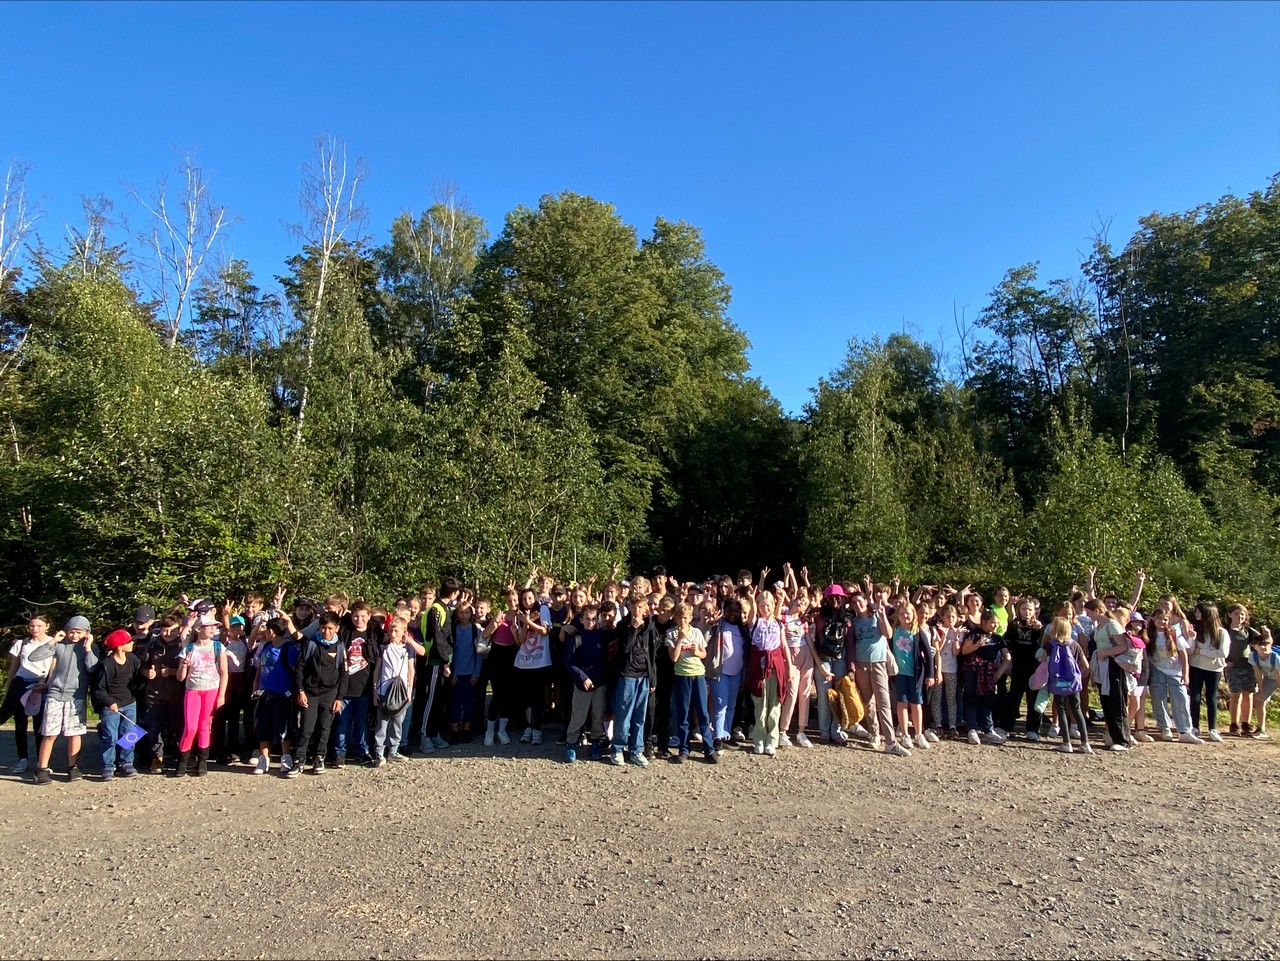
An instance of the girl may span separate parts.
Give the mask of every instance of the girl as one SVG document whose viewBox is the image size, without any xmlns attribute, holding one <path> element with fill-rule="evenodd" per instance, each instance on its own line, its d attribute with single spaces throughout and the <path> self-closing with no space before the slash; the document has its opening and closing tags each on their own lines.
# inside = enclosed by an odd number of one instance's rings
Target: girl
<svg viewBox="0 0 1280 961">
<path fill-rule="evenodd" d="M 1146 731 L 1146 719 L 1144 707 L 1145 695 L 1150 676 L 1150 664 L 1147 652 L 1145 617 L 1136 610 L 1129 613 L 1126 631 L 1129 653 L 1125 658 L 1127 672 L 1129 676 L 1128 717 L 1131 735 L 1131 743 L 1149 743 L 1154 740 Z"/>
<path fill-rule="evenodd" d="M 1095 631 L 1096 652 L 1102 674 L 1100 681 L 1102 706 L 1107 730 L 1106 743 L 1111 751 L 1126 751 L 1132 738 L 1128 722 L 1128 708 L 1129 674 L 1118 659 L 1131 653 L 1131 643 L 1124 629 L 1129 616 L 1126 608 L 1108 608 L 1106 622 Z"/>
<path fill-rule="evenodd" d="M 942 692 L 940 709 L 936 717 L 936 722 L 940 728 L 944 722 L 948 736 L 958 739 L 960 718 L 958 675 L 960 638 L 956 627 L 959 620 L 959 612 L 953 604 L 945 604 L 939 612 L 935 628 L 935 645 L 938 650 L 939 666 L 942 680 L 941 687 Z"/>
<path fill-rule="evenodd" d="M 49 622 L 43 614 L 36 614 L 28 620 L 29 636 L 14 642 L 9 649 L 10 661 L 5 692 L 0 709 L 0 725 L 12 717 L 15 724 L 15 741 L 18 757 L 12 773 L 21 774 L 29 769 L 28 740 L 27 736 L 29 716 L 21 702 L 22 697 L 34 686 L 44 681 L 49 671 L 54 653 L 53 640 L 48 634 Z M 35 731 L 40 728 L 40 714 L 36 714 L 34 724 Z"/>
<path fill-rule="evenodd" d="M 198 737 L 197 764 L 191 776 L 202 777 L 206 775 L 214 711 L 224 705 L 228 678 L 227 654 L 224 646 L 216 638 L 218 619 L 207 613 L 200 616 L 193 640 L 189 639 L 181 657 L 177 678 L 184 686 L 184 729 L 180 740 L 178 765 L 171 776 L 178 777 L 186 771 L 191 750 Z"/>
<path fill-rule="evenodd" d="M 1229 691 L 1230 731 L 1232 735 L 1250 736 L 1250 718 L 1253 713 L 1254 694 L 1257 688 L 1255 675 L 1249 662 L 1250 648 L 1259 633 L 1249 626 L 1249 609 L 1241 604 L 1233 604 L 1228 610 L 1228 631 L 1231 643 L 1228 666 L 1226 672 Z"/>
<path fill-rule="evenodd" d="M 549 634 L 550 624 L 538 599 L 537 593 L 530 587 L 520 592 L 518 616 L 520 645 L 515 657 L 514 665 L 523 713 L 528 725 L 520 738 L 522 744 L 542 745 L 542 728 L 546 703 L 546 686 L 550 678 L 552 662 Z"/>
<path fill-rule="evenodd" d="M 480 678 L 482 662 L 476 651 L 476 640 L 481 631 L 474 621 L 474 612 L 469 603 L 460 603 L 451 616 L 451 627 L 453 654 L 451 684 L 455 689 L 450 702 L 450 728 L 456 741 L 467 743 L 471 741 L 472 719 L 475 700 L 474 689 Z"/>
<path fill-rule="evenodd" d="M 1190 658 L 1190 705 L 1191 727 L 1198 735 L 1202 694 L 1207 706 L 1208 740 L 1220 743 L 1221 737 L 1217 729 L 1218 691 L 1230 648 L 1230 636 L 1221 624 L 1217 607 L 1209 603 L 1200 603 L 1194 610 L 1194 640 Z"/>
<path fill-rule="evenodd" d="M 894 612 L 897 623 L 889 637 L 898 672 L 892 680 L 894 700 L 897 712 L 899 741 L 905 745 L 913 744 L 911 732 L 912 725 L 916 731 L 914 746 L 924 750 L 932 747 L 924 735 L 923 720 L 923 698 L 925 687 L 932 688 L 936 683 L 935 664 L 927 634 L 920 630 L 915 607 L 910 602 L 902 601 Z"/>
<path fill-rule="evenodd" d="M 787 696 L 792 664 L 790 649 L 784 642 L 782 623 L 775 617 L 776 603 L 773 592 L 764 591 L 758 597 L 758 615 L 751 631 L 751 658 L 748 668 L 748 676 L 755 712 L 755 723 L 752 729 L 753 754 L 775 756 L 779 741 L 779 724 L 782 699 Z"/>
<path fill-rule="evenodd" d="M 508 587 L 505 596 L 508 608 L 506 612 L 493 614 L 483 633 L 492 642 L 487 665 L 493 693 L 489 706 L 486 731 L 483 742 L 486 747 L 493 746 L 495 739 L 502 745 L 510 744 L 511 739 L 508 733 L 508 723 L 517 700 L 516 687 L 515 661 L 521 640 L 521 620 L 519 612 L 519 596 L 513 587 Z"/>
<path fill-rule="evenodd" d="M 1171 612 L 1161 608 L 1152 617 L 1147 627 L 1148 650 L 1151 658 L 1150 687 L 1154 718 L 1160 729 L 1161 740 L 1174 741 L 1167 713 L 1167 702 L 1172 701 L 1174 719 L 1182 743 L 1199 744 L 1205 743 L 1192 731 L 1187 688 L 1189 681 L 1189 661 L 1187 653 L 1191 645 L 1177 629 Z"/>
<path fill-rule="evenodd" d="M 712 728 L 718 746 L 729 740 L 734 718 L 734 709 L 739 691 L 742 671 L 745 665 L 745 650 L 748 633 L 744 624 L 742 603 L 734 596 L 725 601 L 723 617 L 713 627 L 714 634 L 708 644 L 706 675 L 710 691 Z"/>
<path fill-rule="evenodd" d="M 812 744 L 806 734 L 815 666 L 818 662 L 811 626 L 806 617 L 810 603 L 806 593 L 800 591 L 789 607 L 784 622 L 786 640 L 791 656 L 791 674 L 788 680 L 788 694 L 782 705 L 780 723 L 780 745 L 790 744 L 787 733 L 793 714 L 799 716 L 795 744 L 802 748 L 811 748 Z"/>
<path fill-rule="evenodd" d="M 1087 661 L 1079 643 L 1073 637 L 1073 625 L 1070 619 L 1056 616 L 1052 624 L 1051 636 L 1044 648 L 1049 665 L 1049 686 L 1054 699 L 1054 709 L 1063 744 L 1057 749 L 1063 753 L 1074 753 L 1070 735 L 1073 727 L 1078 730 L 1081 744 L 1080 751 L 1087 754 L 1092 753 L 1087 737 L 1080 701 L 1080 694 L 1084 687 L 1083 679 L 1087 668 Z"/>
<path fill-rule="evenodd" d="M 977 629 L 967 630 L 960 648 L 964 685 L 965 708 L 968 725 L 968 741 L 972 744 L 986 743 L 999 746 L 1005 743 L 1005 737 L 995 731 L 993 713 L 998 677 L 1005 670 L 1010 658 L 1003 641 L 995 632 L 997 621 L 993 611 L 987 610 L 981 613 Z"/>
<path fill-rule="evenodd" d="M 847 744 L 847 735 L 835 721 L 830 710 L 828 694 L 834 684 L 847 673 L 848 662 L 848 643 L 853 634 L 852 619 L 845 609 L 846 593 L 842 585 L 833 583 L 824 589 L 821 604 L 813 614 L 812 634 L 817 655 L 815 662 L 817 686 L 819 725 L 822 739 L 838 745 Z"/>
<path fill-rule="evenodd" d="M 911 752 L 895 736 L 889 690 L 889 675 L 888 662 L 890 655 L 888 640 L 893 634 L 893 628 L 889 623 L 883 600 L 878 594 L 873 619 L 864 596 L 854 595 L 855 680 L 867 711 L 868 725 L 873 751 L 885 743 L 885 753 L 908 758 Z M 866 628 L 868 619 L 875 627 L 874 633 Z"/>
<path fill-rule="evenodd" d="M 1038 742 L 1042 717 L 1036 706 L 1037 692 L 1030 690 L 1029 682 L 1038 665 L 1037 654 L 1041 649 L 1043 627 L 1034 613 L 1029 599 L 1020 598 L 1014 606 L 1015 615 L 1003 633 L 1012 658 L 1010 688 L 1001 713 L 1000 727 L 1008 733 L 1012 733 L 1024 700 L 1026 701 L 1027 714 L 1025 730 L 1027 741 Z M 1000 609 L 996 607 L 997 628 Z"/>
<path fill-rule="evenodd" d="M 674 629 L 667 633 L 665 643 L 673 669 L 673 681 L 671 708 L 678 738 L 678 752 L 672 759 L 673 763 L 681 763 L 688 758 L 690 751 L 690 713 L 694 715 L 695 723 L 701 731 L 705 756 L 709 763 L 718 763 L 719 757 L 715 747 L 715 739 L 706 710 L 706 693 L 705 674 L 706 642 L 702 632 L 692 626 L 692 611 L 684 604 L 673 607 Z"/>
</svg>

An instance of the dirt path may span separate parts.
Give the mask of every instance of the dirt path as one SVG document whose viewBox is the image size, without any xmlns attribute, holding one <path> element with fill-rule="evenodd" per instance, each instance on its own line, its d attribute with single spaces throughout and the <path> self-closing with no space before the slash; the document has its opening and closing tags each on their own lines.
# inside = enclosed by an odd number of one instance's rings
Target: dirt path
<svg viewBox="0 0 1280 961">
<path fill-rule="evenodd" d="M 592 763 L 564 766 L 555 747 L 465 748 L 377 771 L 352 768 L 291 780 L 248 776 L 246 767 L 216 770 L 203 780 L 152 777 L 36 787 L 0 775 L 1 902 L 9 906 L 0 942 L 3 957 L 1113 957 L 1274 957 L 1280 954 L 1280 765 L 1280 744 L 1230 741 L 1209 747 L 1153 743 L 1125 755 L 1063 756 L 1040 744 L 977 748 L 948 742 L 908 759 L 890 759 L 859 749 L 787 750 L 774 761 L 731 751 L 720 766 L 656 764 L 646 771 Z M 3 732 L 4 762 L 12 762 L 12 735 Z"/>
</svg>

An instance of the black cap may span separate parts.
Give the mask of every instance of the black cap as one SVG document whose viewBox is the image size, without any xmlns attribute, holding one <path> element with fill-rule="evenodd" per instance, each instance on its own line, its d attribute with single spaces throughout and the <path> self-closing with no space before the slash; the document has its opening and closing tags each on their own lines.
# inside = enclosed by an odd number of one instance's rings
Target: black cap
<svg viewBox="0 0 1280 961">
<path fill-rule="evenodd" d="M 132 616 L 135 623 L 144 623 L 155 619 L 155 610 L 150 606 L 144 605 L 137 608 Z"/>
</svg>

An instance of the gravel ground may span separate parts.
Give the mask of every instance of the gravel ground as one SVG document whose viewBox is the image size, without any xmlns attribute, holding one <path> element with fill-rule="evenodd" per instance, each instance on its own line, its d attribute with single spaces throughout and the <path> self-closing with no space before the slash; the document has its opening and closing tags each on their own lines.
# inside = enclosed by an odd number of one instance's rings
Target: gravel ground
<svg viewBox="0 0 1280 961">
<path fill-rule="evenodd" d="M 463 747 L 377 771 L 352 767 L 292 780 L 248 776 L 249 767 L 216 768 L 203 780 L 146 776 L 101 785 L 94 777 L 37 788 L 9 774 L 0 776 L 4 872 L 0 888 L 10 919 L 0 930 L 3 957 L 566 957 L 1167 957 L 1275 957 L 1280 954 L 1280 851 L 1275 828 L 1280 807 L 1280 744 L 1230 740 L 1220 745 L 1150 744 L 1126 754 L 1060 755 L 1049 746 L 1012 741 L 1002 749 L 946 742 L 906 760 L 878 756 L 862 748 L 789 749 L 773 760 L 731 750 L 715 768 L 700 762 L 619 769 L 597 762 L 561 763 L 556 746 Z M 12 737 L 4 732 L 2 761 L 12 763 Z M 96 770 L 90 736 L 84 754 L 86 771 Z"/>
</svg>

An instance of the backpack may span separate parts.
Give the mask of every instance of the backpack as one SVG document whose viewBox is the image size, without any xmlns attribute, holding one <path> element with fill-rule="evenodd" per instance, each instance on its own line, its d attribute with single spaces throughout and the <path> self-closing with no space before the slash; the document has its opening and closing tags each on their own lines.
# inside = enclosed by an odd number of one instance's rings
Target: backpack
<svg viewBox="0 0 1280 961">
<path fill-rule="evenodd" d="M 1054 696 L 1067 696 L 1080 693 L 1083 687 L 1081 671 L 1071 645 L 1054 641 L 1048 660 L 1048 689 Z"/>
<path fill-rule="evenodd" d="M 218 668 L 221 657 L 224 647 L 221 641 L 215 639 L 213 643 L 215 669 Z M 185 645 L 181 656 L 185 659 L 190 657 L 190 656 L 197 644 L 193 641 L 189 641 Z"/>
<path fill-rule="evenodd" d="M 825 620 L 822 634 L 819 640 L 819 652 L 824 659 L 831 659 L 840 657 L 844 654 L 846 637 L 848 632 L 848 619 L 843 613 L 839 613 L 835 616 Z"/>
<path fill-rule="evenodd" d="M 398 713 L 408 704 L 410 696 L 407 685 L 403 677 L 397 675 L 392 681 L 385 696 L 382 700 L 382 705 L 386 711 L 393 714 Z"/>
</svg>

